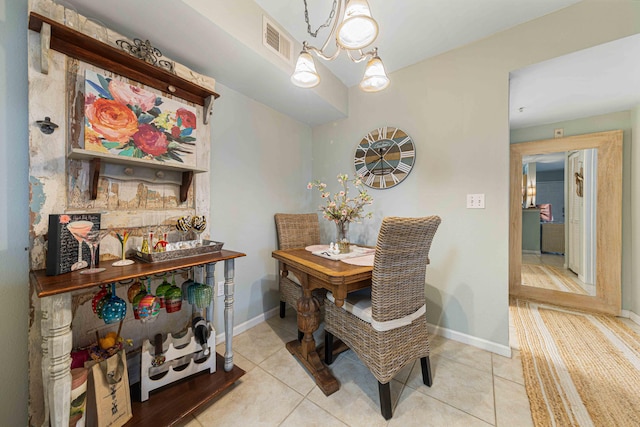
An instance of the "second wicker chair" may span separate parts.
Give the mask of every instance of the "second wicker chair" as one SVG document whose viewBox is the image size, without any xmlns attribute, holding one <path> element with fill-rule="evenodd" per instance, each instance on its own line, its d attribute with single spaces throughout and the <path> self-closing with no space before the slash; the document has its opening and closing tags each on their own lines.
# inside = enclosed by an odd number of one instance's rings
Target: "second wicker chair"
<svg viewBox="0 0 640 427">
<path fill-rule="evenodd" d="M 325 349 L 333 349 L 333 335 L 340 339 L 357 354 L 361 361 L 368 367 L 379 383 L 381 412 L 385 419 L 390 419 L 392 415 L 389 381 L 405 366 L 416 359 L 421 358 L 423 383 L 431 387 L 432 381 L 429 359 L 429 347 L 426 316 L 425 279 L 429 252 L 433 238 L 441 220 L 436 216 L 421 218 L 409 218 L 387 217 L 382 222 L 376 246 L 370 296 L 360 292 L 348 297 L 342 307 L 337 307 L 333 302 L 333 296 L 328 292 L 325 307 Z M 325 363 L 332 363 L 332 351 L 325 351 Z"/>
<path fill-rule="evenodd" d="M 288 214 L 278 213 L 274 215 L 278 239 L 278 248 L 284 250 L 298 248 L 302 248 L 320 243 L 320 230 L 318 216 L 316 213 L 303 214 Z M 280 317 L 284 319 L 287 303 L 297 311 L 297 301 L 302 295 L 302 290 L 300 285 L 294 275 L 290 273 L 285 277 L 279 275 L 280 307 Z M 320 292 L 314 291 L 314 295 L 318 297 L 320 303 L 323 304 L 324 296 L 325 292 Z"/>
</svg>

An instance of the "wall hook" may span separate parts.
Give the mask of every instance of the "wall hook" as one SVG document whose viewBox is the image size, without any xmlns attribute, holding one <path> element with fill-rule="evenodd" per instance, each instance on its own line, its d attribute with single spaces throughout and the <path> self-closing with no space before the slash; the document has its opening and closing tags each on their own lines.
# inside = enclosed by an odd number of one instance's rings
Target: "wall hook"
<svg viewBox="0 0 640 427">
<path fill-rule="evenodd" d="M 58 129 L 58 125 L 52 122 L 51 123 L 50 117 L 46 116 L 44 120 L 40 120 L 36 122 L 40 129 L 44 134 L 52 134 L 57 127 Z"/>
</svg>

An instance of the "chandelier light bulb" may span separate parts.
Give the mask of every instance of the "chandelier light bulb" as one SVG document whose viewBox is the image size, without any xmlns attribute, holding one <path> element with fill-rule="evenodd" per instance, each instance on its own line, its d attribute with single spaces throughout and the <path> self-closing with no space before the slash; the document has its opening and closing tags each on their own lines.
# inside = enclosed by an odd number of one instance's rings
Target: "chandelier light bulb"
<svg viewBox="0 0 640 427">
<path fill-rule="evenodd" d="M 376 38 L 378 34 L 378 23 L 372 18 L 369 6 L 366 0 L 348 0 L 345 11 L 343 20 L 338 27 L 336 35 L 336 40 L 339 45 L 345 49 L 354 50 L 363 48 L 371 44 Z"/>
<path fill-rule="evenodd" d="M 359 86 L 364 92 L 375 92 L 383 90 L 390 84 L 390 80 L 386 74 L 383 63 L 379 57 L 376 55 L 368 61 L 364 74 Z"/>
<path fill-rule="evenodd" d="M 294 72 L 291 77 L 291 82 L 295 85 L 302 88 L 312 88 L 316 86 L 320 83 L 320 78 L 317 72 L 313 58 L 305 49 L 300 54 L 297 61 Z"/>
</svg>

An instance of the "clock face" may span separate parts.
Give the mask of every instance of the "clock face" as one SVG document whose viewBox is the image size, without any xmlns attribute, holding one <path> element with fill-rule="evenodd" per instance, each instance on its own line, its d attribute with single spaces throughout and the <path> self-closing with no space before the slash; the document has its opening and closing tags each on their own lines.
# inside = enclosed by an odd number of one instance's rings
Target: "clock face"
<svg viewBox="0 0 640 427">
<path fill-rule="evenodd" d="M 382 189 L 393 187 L 403 181 L 408 175 L 412 169 L 415 161 L 415 146 L 413 140 L 403 130 L 393 127 L 383 127 L 373 130 L 365 135 L 356 148 L 354 156 L 354 163 L 356 174 L 361 175 L 364 183 L 371 188 Z"/>
</svg>

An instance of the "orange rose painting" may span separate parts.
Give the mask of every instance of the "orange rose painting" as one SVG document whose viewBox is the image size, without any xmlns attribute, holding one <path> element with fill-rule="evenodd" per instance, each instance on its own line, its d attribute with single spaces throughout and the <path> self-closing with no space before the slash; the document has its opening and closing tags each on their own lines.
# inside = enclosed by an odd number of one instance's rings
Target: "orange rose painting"
<svg viewBox="0 0 640 427">
<path fill-rule="evenodd" d="M 105 77 L 87 69 L 85 73 L 85 149 L 109 153 L 114 155 L 168 162 L 176 162 L 195 165 L 195 152 L 197 119 L 194 108 L 171 99 L 163 97 L 142 88 L 117 80 Z"/>
</svg>

